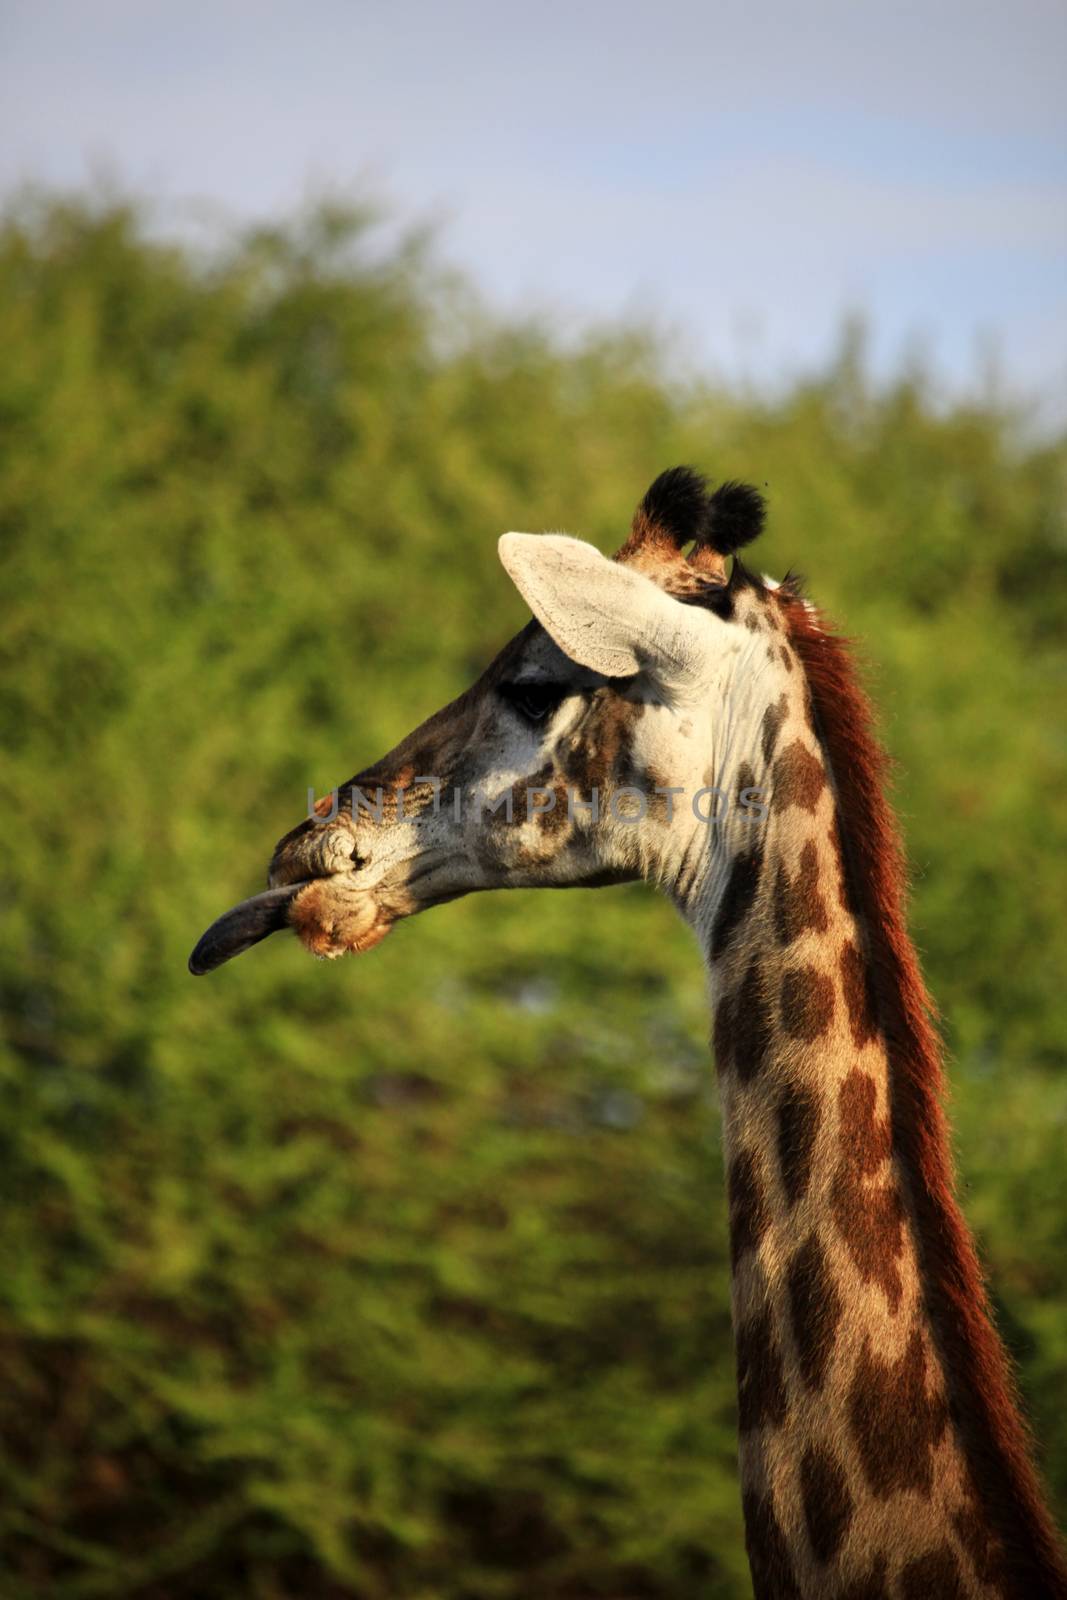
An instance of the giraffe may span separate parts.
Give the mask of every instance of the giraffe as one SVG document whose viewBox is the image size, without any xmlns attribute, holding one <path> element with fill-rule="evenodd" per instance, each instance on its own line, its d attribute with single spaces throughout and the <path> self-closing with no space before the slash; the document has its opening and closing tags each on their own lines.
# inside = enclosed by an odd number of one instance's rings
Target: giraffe
<svg viewBox="0 0 1067 1600">
<path fill-rule="evenodd" d="M 846 647 L 794 582 L 758 578 L 738 554 L 762 530 L 763 497 L 738 482 L 713 491 L 689 468 L 672 468 L 652 484 L 614 561 L 567 535 L 504 534 L 499 557 L 534 616 L 469 689 L 325 799 L 275 847 L 267 890 L 218 919 L 193 952 L 191 970 L 204 973 L 284 925 L 319 957 L 372 949 L 400 919 L 467 893 L 495 887 L 605 885 L 641 878 L 665 890 L 694 931 L 706 960 L 726 1156 L 742 1505 L 756 1600 L 941 1600 L 1067 1596 L 1062 1553 L 1038 1484 L 1006 1357 L 993 1326 L 972 1240 L 954 1198 L 934 1015 L 905 926 L 902 858 L 869 707 Z"/>
</svg>

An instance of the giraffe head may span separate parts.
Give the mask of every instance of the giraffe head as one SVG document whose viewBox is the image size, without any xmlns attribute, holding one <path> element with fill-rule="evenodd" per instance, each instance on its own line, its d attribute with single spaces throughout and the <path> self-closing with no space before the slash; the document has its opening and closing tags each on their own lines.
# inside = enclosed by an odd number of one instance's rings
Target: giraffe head
<svg viewBox="0 0 1067 1600">
<path fill-rule="evenodd" d="M 388 754 L 346 781 L 277 844 L 270 868 L 268 889 L 220 918 L 198 944 L 189 966 L 204 973 L 282 926 L 292 926 L 308 949 L 321 957 L 370 949 L 399 919 L 470 892 L 489 888 L 593 886 L 646 878 L 680 894 L 705 869 L 711 835 L 736 841 L 767 815 L 738 728 L 775 699 L 776 680 L 787 672 L 786 650 L 763 636 L 777 627 L 763 586 L 752 583 L 738 561 L 728 577 L 725 559 L 760 532 L 762 497 L 744 485 L 726 484 L 709 496 L 696 473 L 677 467 L 657 479 L 636 512 L 630 536 L 613 561 L 582 541 L 560 535 L 504 534 L 498 547 L 502 563 L 534 615 L 467 691 L 422 723 Z"/>
</svg>

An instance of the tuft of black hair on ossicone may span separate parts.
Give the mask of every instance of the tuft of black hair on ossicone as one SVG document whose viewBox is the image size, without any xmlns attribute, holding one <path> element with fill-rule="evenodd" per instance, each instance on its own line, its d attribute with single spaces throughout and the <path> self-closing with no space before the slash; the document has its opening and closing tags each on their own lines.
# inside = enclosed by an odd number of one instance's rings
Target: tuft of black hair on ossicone
<svg viewBox="0 0 1067 1600">
<path fill-rule="evenodd" d="M 733 554 L 756 539 L 762 531 L 765 517 L 765 499 L 755 486 L 736 481 L 727 481 L 714 491 L 707 501 L 704 540 L 712 548 L 724 556 Z"/>
<path fill-rule="evenodd" d="M 638 509 L 637 518 L 643 520 L 646 527 L 667 534 L 679 549 L 689 542 L 701 537 L 705 526 L 709 502 L 705 478 L 689 466 L 677 466 L 661 473 L 650 486 Z"/>
</svg>

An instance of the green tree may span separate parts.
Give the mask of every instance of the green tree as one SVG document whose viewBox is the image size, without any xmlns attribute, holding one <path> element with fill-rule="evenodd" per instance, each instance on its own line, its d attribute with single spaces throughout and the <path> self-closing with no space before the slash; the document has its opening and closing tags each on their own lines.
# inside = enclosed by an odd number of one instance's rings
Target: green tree
<svg viewBox="0 0 1067 1600">
<path fill-rule="evenodd" d="M 749 1593 L 738 1502 L 725 1207 L 700 960 L 667 906 L 641 889 L 474 898 L 403 928 L 368 960 L 323 969 L 276 939 L 202 985 L 188 979 L 184 957 L 207 920 L 260 882 L 270 845 L 303 814 L 308 784 L 325 791 L 462 688 L 523 616 L 493 554 L 505 527 L 568 527 L 612 549 L 650 478 L 676 460 L 766 484 L 772 509 L 763 565 L 804 568 L 813 593 L 863 641 L 892 752 L 915 879 L 914 927 L 944 1013 L 965 1192 L 1061 1513 L 1067 1507 L 1065 997 L 1056 958 L 1064 933 L 1063 597 L 1067 440 L 1027 445 L 1012 417 L 974 406 L 937 407 L 921 374 L 880 390 L 868 381 L 855 334 L 823 377 L 767 401 L 670 380 L 653 340 L 626 330 L 565 350 L 542 328 L 492 322 L 417 242 L 384 248 L 372 213 L 324 210 L 202 257 L 149 236 L 137 207 L 42 198 L 11 207 L 0 231 L 0 718 L 7 825 L 0 946 L 2 1118 L 0 1556 L 3 1595 L 218 1600 L 740 1597 Z"/>
</svg>

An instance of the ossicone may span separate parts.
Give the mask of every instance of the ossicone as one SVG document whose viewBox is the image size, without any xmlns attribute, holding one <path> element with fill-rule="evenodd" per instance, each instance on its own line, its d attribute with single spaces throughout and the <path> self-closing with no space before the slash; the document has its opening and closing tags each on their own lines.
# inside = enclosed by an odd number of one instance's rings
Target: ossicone
<svg viewBox="0 0 1067 1600">
<path fill-rule="evenodd" d="M 730 555 L 754 541 L 763 530 L 766 508 L 764 495 L 752 485 L 732 480 L 724 483 L 712 493 L 707 502 L 706 542 L 721 555 Z"/>
<path fill-rule="evenodd" d="M 765 514 L 765 499 L 755 486 L 731 480 L 709 492 L 706 478 L 689 466 L 675 466 L 658 475 L 635 511 L 630 536 L 615 559 L 649 571 L 665 562 L 674 565 L 687 546 L 693 546 L 687 561 L 703 575 L 725 581 L 724 557 L 732 555 L 753 541 L 762 531 Z"/>
</svg>

